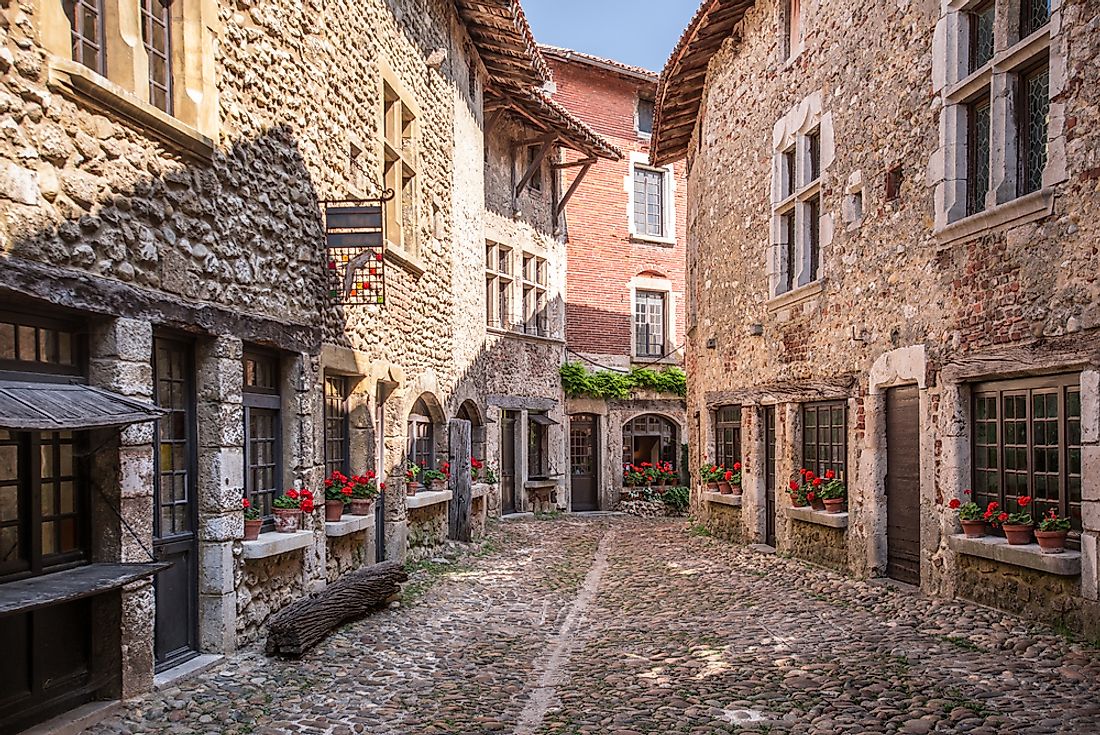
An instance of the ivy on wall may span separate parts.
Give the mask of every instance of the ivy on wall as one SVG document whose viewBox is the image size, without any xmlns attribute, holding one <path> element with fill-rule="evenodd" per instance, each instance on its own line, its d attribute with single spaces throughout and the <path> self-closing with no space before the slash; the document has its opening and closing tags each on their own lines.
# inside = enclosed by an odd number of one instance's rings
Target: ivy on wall
<svg viewBox="0 0 1100 735">
<path fill-rule="evenodd" d="M 587 397 L 601 399 L 630 399 L 632 390 L 643 389 L 685 397 L 687 391 L 686 376 L 683 370 L 677 367 L 667 367 L 658 371 L 646 368 L 632 368 L 628 374 L 609 371 L 590 371 L 580 362 L 567 362 L 559 368 L 563 387 L 567 397 L 574 398 Z"/>
</svg>

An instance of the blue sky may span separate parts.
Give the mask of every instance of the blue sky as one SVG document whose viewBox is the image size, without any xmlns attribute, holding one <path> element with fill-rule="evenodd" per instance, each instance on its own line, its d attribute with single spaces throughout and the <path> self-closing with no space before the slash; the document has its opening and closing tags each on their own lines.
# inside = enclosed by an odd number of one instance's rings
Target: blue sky
<svg viewBox="0 0 1100 735">
<path fill-rule="evenodd" d="M 687 24 L 699 5 L 697 0 L 543 0 L 522 0 L 522 5 L 539 43 L 566 47 L 659 72 Z"/>
</svg>

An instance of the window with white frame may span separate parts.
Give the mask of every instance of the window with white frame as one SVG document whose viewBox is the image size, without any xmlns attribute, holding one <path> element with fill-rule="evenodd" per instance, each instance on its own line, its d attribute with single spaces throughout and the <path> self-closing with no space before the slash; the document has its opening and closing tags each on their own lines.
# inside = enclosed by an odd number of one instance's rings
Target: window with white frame
<svg viewBox="0 0 1100 735">
<path fill-rule="evenodd" d="M 652 134 L 655 108 L 655 103 L 653 99 L 639 96 L 637 101 L 636 124 L 636 130 L 640 135 L 647 136 Z"/>
<path fill-rule="evenodd" d="M 413 254 L 417 253 L 417 200 L 416 155 L 418 135 L 418 110 L 410 95 L 406 93 L 395 76 L 383 66 L 383 102 L 381 131 L 382 135 L 382 175 L 385 189 L 394 191 L 394 196 L 385 203 L 386 235 L 389 242 Z"/>
<path fill-rule="evenodd" d="M 498 243 L 486 241 L 486 322 L 488 326 L 500 329 L 510 329 L 514 319 L 512 301 L 512 292 L 514 283 L 513 272 L 513 254 L 512 249 Z"/>
<path fill-rule="evenodd" d="M 1049 158 L 1051 122 L 1051 64 L 1060 61 L 1052 56 L 1057 46 L 1051 42 L 1052 29 L 1059 26 L 1050 22 L 1060 5 L 1059 0 L 977 0 L 954 3 L 955 11 L 949 18 L 957 42 L 949 47 L 945 109 L 941 140 L 950 169 L 962 172 L 953 179 L 945 174 L 944 211 L 940 222 L 961 219 L 1042 189 Z"/>
<path fill-rule="evenodd" d="M 643 163 L 636 162 L 633 166 L 633 180 L 632 203 L 633 207 L 631 233 L 638 237 L 664 239 L 670 237 L 670 212 L 668 203 L 669 173 L 668 169 L 653 168 Z"/>
<path fill-rule="evenodd" d="M 547 263 L 545 259 L 525 252 L 523 256 L 522 279 L 524 319 L 524 331 L 528 334 L 540 336 L 548 336 L 549 330 L 549 324 L 547 316 Z"/>
<path fill-rule="evenodd" d="M 775 244 L 778 251 L 778 274 L 772 296 L 777 296 L 820 279 L 821 249 L 821 140 L 820 127 L 806 133 L 794 136 L 788 147 L 778 153 L 775 159 L 778 193 L 773 209 L 773 220 L 775 224 Z"/>
<path fill-rule="evenodd" d="M 658 291 L 637 290 L 635 294 L 634 312 L 635 356 L 642 358 L 657 358 L 664 357 L 667 351 L 667 293 Z"/>
</svg>

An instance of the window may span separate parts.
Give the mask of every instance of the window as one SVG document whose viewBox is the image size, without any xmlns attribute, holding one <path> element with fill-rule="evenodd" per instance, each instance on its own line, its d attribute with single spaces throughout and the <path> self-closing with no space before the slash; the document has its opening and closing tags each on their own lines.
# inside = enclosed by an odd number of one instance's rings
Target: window
<svg viewBox="0 0 1100 735">
<path fill-rule="evenodd" d="M 662 416 L 651 414 L 638 417 L 626 423 L 623 429 L 623 464 L 634 464 L 668 462 L 675 468 L 679 466 L 679 434 L 678 427 L 670 420 Z"/>
<path fill-rule="evenodd" d="M 1021 17 L 1020 22 L 1020 39 L 1026 38 L 1050 22 L 1051 0 L 1020 0 Z"/>
<path fill-rule="evenodd" d="M 196 439 L 195 434 L 195 388 L 190 344 L 157 336 L 154 345 L 155 401 L 168 414 L 156 423 L 155 436 L 157 445 L 154 501 L 158 511 L 154 521 L 154 535 L 159 539 L 192 533 L 194 529 Z"/>
<path fill-rule="evenodd" d="M 716 417 L 716 463 L 731 469 L 736 462 L 741 460 L 742 449 L 741 444 L 741 406 L 726 406 L 718 409 Z"/>
<path fill-rule="evenodd" d="M 781 31 L 780 45 L 783 59 L 790 59 L 799 52 L 801 40 L 801 23 L 800 0 L 785 0 L 782 4 Z"/>
<path fill-rule="evenodd" d="M 549 475 L 548 449 L 548 437 L 549 427 L 555 423 L 544 413 L 528 413 L 528 460 L 527 471 L 529 479 L 543 479 Z"/>
<path fill-rule="evenodd" d="M 403 93 L 400 86 L 387 69 L 383 71 L 383 184 L 386 189 L 394 192 L 395 196 L 385 204 L 386 216 L 386 235 L 390 242 L 412 253 L 417 251 L 416 223 L 417 209 L 416 170 L 417 112 L 409 97 Z"/>
<path fill-rule="evenodd" d="M 968 12 L 969 40 L 969 72 L 974 73 L 992 59 L 995 49 L 994 35 L 995 13 L 995 6 L 994 2 L 987 2 Z"/>
<path fill-rule="evenodd" d="M 282 429 L 280 412 L 281 400 L 279 389 L 279 361 L 277 356 L 268 353 L 246 352 L 243 359 L 244 378 L 243 394 L 245 432 L 245 493 L 251 504 L 266 518 L 272 516 L 272 501 L 282 493 L 282 466 L 281 459 Z"/>
<path fill-rule="evenodd" d="M 542 146 L 527 146 L 526 167 L 525 171 L 534 167 L 537 161 L 538 164 L 528 184 L 531 189 L 535 191 L 541 192 L 543 188 L 543 170 L 541 161 L 539 161 L 539 153 Z"/>
<path fill-rule="evenodd" d="M 651 135 L 653 128 L 655 104 L 653 99 L 639 97 L 637 103 L 637 131 L 643 135 Z"/>
<path fill-rule="evenodd" d="M 171 0 L 141 0 L 141 20 L 143 39 L 149 62 L 149 101 L 156 107 L 170 114 L 172 113 L 171 24 Z"/>
<path fill-rule="evenodd" d="M 523 294 L 524 326 L 527 334 L 542 336 L 548 336 L 547 301 L 547 264 L 545 259 L 529 254 L 523 254 Z"/>
<path fill-rule="evenodd" d="M 1044 67 L 1023 76 L 1021 80 L 1018 128 L 1018 194 L 1022 195 L 1042 189 L 1043 174 L 1047 161 L 1047 143 L 1050 105 L 1049 84 L 1049 68 Z"/>
<path fill-rule="evenodd" d="M 350 472 L 349 451 L 348 379 L 340 376 L 326 376 L 324 384 L 324 406 L 325 466 L 326 476 L 338 471 L 346 474 Z"/>
<path fill-rule="evenodd" d="M 1033 516 L 1037 519 L 1050 509 L 1071 520 L 1072 529 L 1081 530 L 1081 396 L 1078 377 L 1074 375 L 979 384 L 973 388 L 973 499 L 982 507 L 994 500 L 1009 512 L 1017 511 L 1016 498 L 1029 494 L 1034 500 Z"/>
<path fill-rule="evenodd" d="M 499 329 L 510 329 L 514 319 L 512 303 L 513 277 L 513 254 L 511 248 L 492 242 L 486 242 L 486 315 L 487 325 Z"/>
<path fill-rule="evenodd" d="M 666 237 L 665 218 L 665 179 L 666 171 L 635 165 L 634 170 L 634 234 L 641 236 Z"/>
<path fill-rule="evenodd" d="M 991 108 L 988 95 L 968 105 L 968 137 L 967 148 L 968 152 L 967 171 L 967 214 L 973 214 L 984 210 L 986 197 L 990 187 L 990 158 Z"/>
<path fill-rule="evenodd" d="M 426 402 L 421 398 L 416 401 L 409 416 L 407 428 L 408 432 L 408 460 L 424 468 L 434 468 L 435 458 L 435 445 L 434 428 Z"/>
<path fill-rule="evenodd" d="M 833 470 L 843 482 L 847 479 L 847 409 L 845 401 L 836 401 L 807 404 L 802 409 L 803 427 L 803 466 L 813 471 L 819 476 L 823 476 L 827 470 Z"/>
<path fill-rule="evenodd" d="M 635 335 L 635 356 L 645 358 L 659 358 L 666 354 L 666 293 L 654 291 L 636 291 L 635 296 L 635 315 L 634 319 Z"/>
<path fill-rule="evenodd" d="M 104 27 L 103 21 L 104 13 L 103 0 L 64 0 L 64 9 L 71 25 L 72 53 L 73 60 L 102 75 L 107 76 Z"/>
<path fill-rule="evenodd" d="M 75 330 L 56 322 L 19 315 L 0 315 L 0 369 L 24 371 L 81 374 L 82 344 Z"/>
<path fill-rule="evenodd" d="M 773 296 L 777 296 L 818 280 L 821 268 L 821 185 L 822 161 L 820 129 L 815 129 L 803 135 L 796 136 L 794 144 L 779 153 L 775 158 L 778 201 L 774 206 L 777 242 L 775 246 L 778 253 L 778 273 Z"/>
</svg>

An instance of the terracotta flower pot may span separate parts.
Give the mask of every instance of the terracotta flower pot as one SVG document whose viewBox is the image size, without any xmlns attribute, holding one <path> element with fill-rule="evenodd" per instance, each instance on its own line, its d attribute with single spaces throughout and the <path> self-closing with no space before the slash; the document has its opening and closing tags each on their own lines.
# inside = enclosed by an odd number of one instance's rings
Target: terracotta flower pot
<svg viewBox="0 0 1100 735">
<path fill-rule="evenodd" d="M 838 498 L 836 499 L 827 499 L 823 501 L 826 512 L 833 514 L 837 514 L 843 512 L 846 501 L 844 498 Z"/>
<path fill-rule="evenodd" d="M 709 481 L 705 484 L 708 491 L 715 492 L 720 490 L 720 486 L 718 482 L 714 481 Z"/>
<path fill-rule="evenodd" d="M 795 496 L 791 496 L 791 501 L 792 507 L 798 508 L 807 506 L 806 502 L 800 498 Z"/>
<path fill-rule="evenodd" d="M 719 481 L 719 486 L 721 494 L 727 494 L 725 495 L 733 494 L 733 490 L 731 484 L 725 481 Z"/>
<path fill-rule="evenodd" d="M 256 540 L 259 536 L 263 521 L 262 519 L 252 520 L 246 520 L 244 522 L 244 540 L 249 541 Z"/>
<path fill-rule="evenodd" d="M 300 526 L 301 511 L 298 509 L 284 509 L 278 508 L 273 510 L 274 516 L 274 523 L 276 532 L 283 533 L 293 533 L 298 531 Z"/>
<path fill-rule="evenodd" d="M 343 501 L 330 501 L 325 502 L 325 518 L 326 522 L 335 522 L 339 521 L 343 514 L 345 505 Z"/>
<path fill-rule="evenodd" d="M 447 480 L 443 479 L 434 479 L 431 483 L 431 489 L 434 491 L 441 491 L 447 489 Z"/>
<path fill-rule="evenodd" d="M 406 493 L 410 496 L 414 496 L 418 492 L 421 487 L 420 483 L 416 481 L 406 481 Z"/>
<path fill-rule="evenodd" d="M 987 533 L 987 523 L 983 520 L 961 520 L 961 522 L 966 538 L 979 538 L 984 537 Z"/>
<path fill-rule="evenodd" d="M 809 502 L 813 510 L 822 511 L 826 510 L 825 502 L 820 498 L 816 497 Z"/>
<path fill-rule="evenodd" d="M 741 484 L 731 484 L 732 491 L 732 495 L 739 496 L 743 495 L 743 488 Z"/>
<path fill-rule="evenodd" d="M 1064 553 L 1065 549 L 1065 543 L 1068 531 L 1047 531 L 1035 530 L 1034 534 L 1043 554 L 1053 554 Z"/>
<path fill-rule="evenodd" d="M 370 515 L 373 504 L 373 499 L 367 498 L 352 498 L 350 505 L 350 514 L 356 516 L 363 516 Z"/>
<path fill-rule="evenodd" d="M 1006 524 L 1001 525 L 1009 545 L 1026 545 L 1031 543 L 1032 537 L 1032 526 L 1028 525 Z"/>
</svg>

